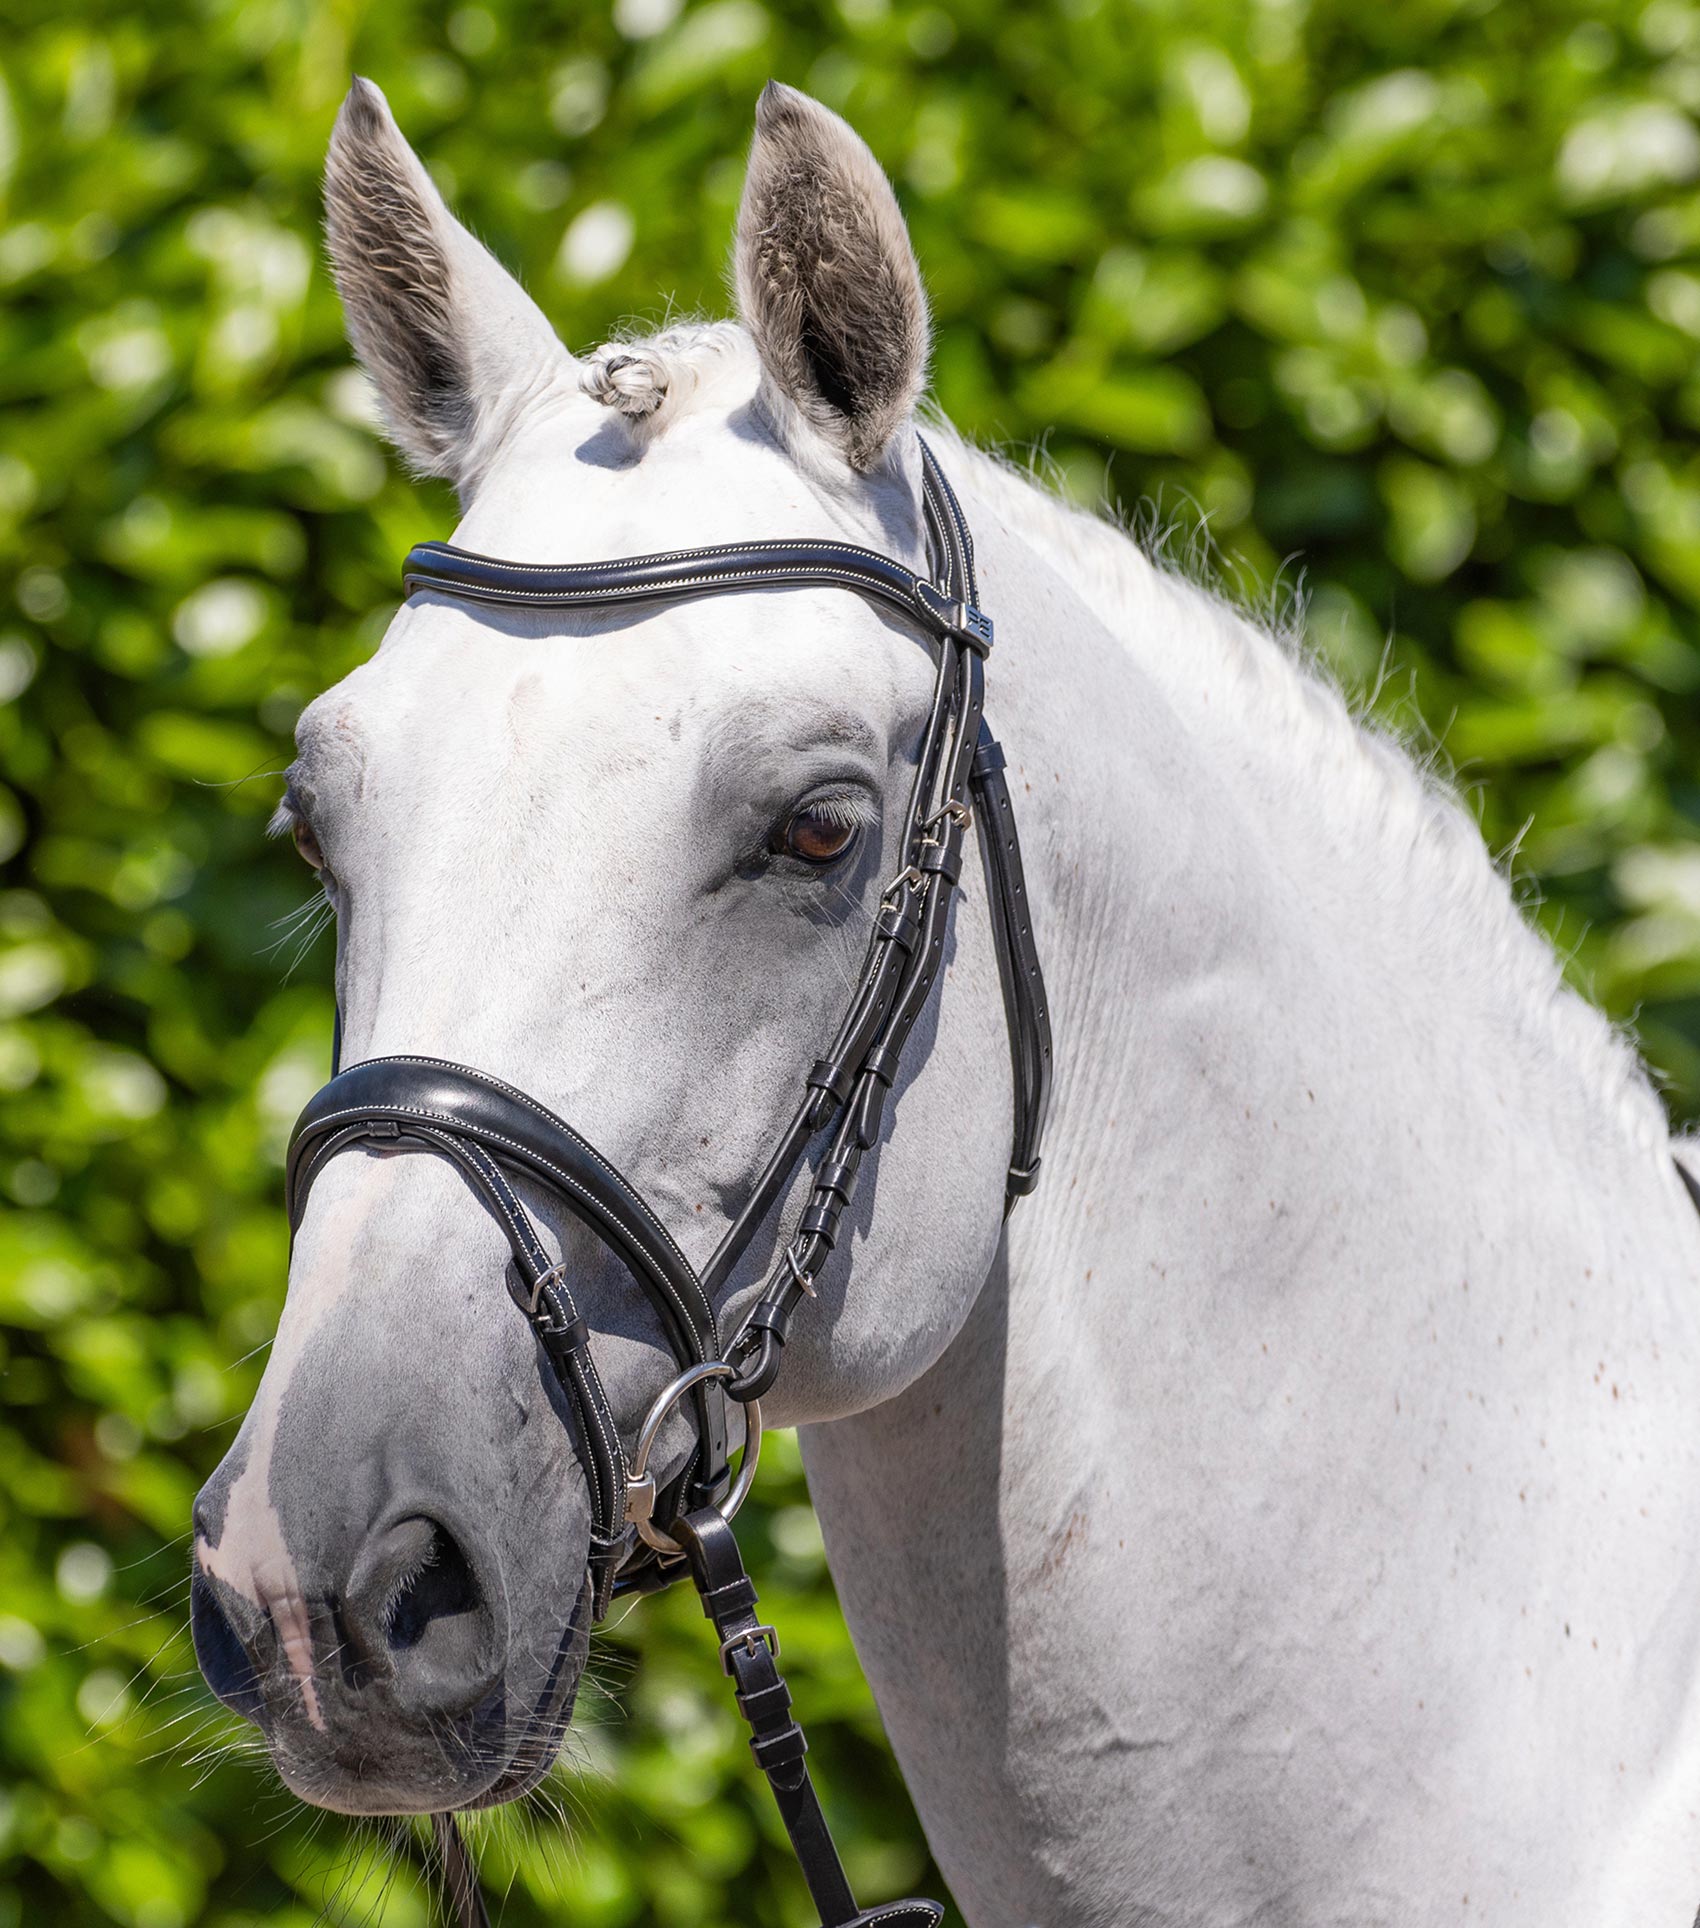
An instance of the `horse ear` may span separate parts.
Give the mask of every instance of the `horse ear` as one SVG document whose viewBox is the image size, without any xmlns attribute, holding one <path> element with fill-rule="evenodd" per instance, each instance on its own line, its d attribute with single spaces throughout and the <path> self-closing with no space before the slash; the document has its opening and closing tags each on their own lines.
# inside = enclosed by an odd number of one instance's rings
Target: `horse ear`
<svg viewBox="0 0 1700 1928">
<path fill-rule="evenodd" d="M 573 365 L 547 321 L 516 281 L 449 211 L 420 161 L 399 131 L 382 92 L 367 80 L 355 79 L 332 131 L 325 178 L 326 236 L 352 345 L 376 385 L 392 440 L 420 472 L 450 479 L 465 500 L 522 409 Z"/>
<path fill-rule="evenodd" d="M 771 81 L 760 98 L 737 231 L 735 273 L 740 310 L 772 385 L 859 470 L 872 469 L 911 413 L 924 385 L 929 338 L 926 300 L 910 241 L 890 183 L 865 144 L 843 120 L 807 96 Z"/>
</svg>

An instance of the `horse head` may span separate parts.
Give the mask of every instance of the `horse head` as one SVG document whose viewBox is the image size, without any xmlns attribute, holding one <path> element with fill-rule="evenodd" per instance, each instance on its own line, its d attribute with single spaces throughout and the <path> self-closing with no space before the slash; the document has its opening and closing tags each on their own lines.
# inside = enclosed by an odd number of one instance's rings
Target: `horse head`
<svg viewBox="0 0 1700 1928">
<path fill-rule="evenodd" d="M 475 605 L 422 585 L 402 606 L 373 658 L 305 709 L 279 818 L 335 908 L 343 1064 L 404 1055 L 457 1061 L 532 1094 L 628 1174 L 667 1237 L 699 1272 L 743 1206 L 844 1006 L 887 880 L 902 861 L 911 787 L 934 695 L 933 659 L 902 615 L 826 583 L 609 611 Z M 511 1799 L 548 1770 L 568 1721 L 593 1619 L 591 1492 L 561 1386 L 504 1287 L 511 1245 L 452 1160 L 402 1156 L 380 1140 L 327 1161 L 300 1213 L 278 1335 L 251 1413 L 195 1508 L 194 1628 L 203 1669 L 220 1698 L 261 1725 L 283 1779 L 306 1800 L 352 1812 L 439 1811 Z M 927 568 L 917 404 L 929 349 L 923 288 L 890 185 L 855 134 L 806 97 L 770 86 L 760 108 L 735 246 L 740 322 L 683 329 L 574 360 L 529 297 L 448 211 L 373 86 L 356 83 L 333 133 L 327 182 L 329 244 L 353 339 L 402 451 L 460 493 L 456 548 L 542 565 L 779 538 L 857 544 Z M 927 1009 L 883 1126 L 877 1177 L 851 1208 L 772 1403 L 780 1420 L 822 1420 L 866 1408 L 912 1383 L 959 1331 L 994 1256 L 1010 1152 L 1009 1063 L 990 932 L 959 918 L 940 959 L 953 985 Z M 626 1442 L 678 1367 L 629 1271 L 546 1189 L 514 1181 L 587 1327 L 613 1424 Z M 718 1292 L 726 1327 L 754 1300 L 807 1190 L 807 1172 L 777 1202 Z M 657 1449 L 661 1480 L 686 1463 L 691 1428 L 678 1417 Z"/>
</svg>

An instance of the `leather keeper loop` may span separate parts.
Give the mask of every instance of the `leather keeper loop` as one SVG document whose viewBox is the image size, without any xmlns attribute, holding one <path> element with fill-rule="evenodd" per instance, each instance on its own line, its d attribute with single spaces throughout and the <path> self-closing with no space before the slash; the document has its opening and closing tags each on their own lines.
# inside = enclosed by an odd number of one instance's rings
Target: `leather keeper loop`
<svg viewBox="0 0 1700 1928">
<path fill-rule="evenodd" d="M 787 1307 L 764 1299 L 751 1310 L 746 1321 L 746 1329 L 771 1332 L 780 1343 L 784 1343 L 787 1336 L 791 1313 Z"/>
<path fill-rule="evenodd" d="M 718 1624 L 718 1620 L 740 1610 L 753 1610 L 758 1598 L 753 1583 L 744 1575 L 699 1597 L 705 1616 Z"/>
<path fill-rule="evenodd" d="M 798 1226 L 799 1235 L 819 1237 L 830 1250 L 835 1244 L 836 1233 L 843 1211 L 843 1203 L 828 1200 L 810 1204 L 801 1215 Z"/>
<path fill-rule="evenodd" d="M 1007 1179 L 1007 1190 L 1014 1197 L 1028 1196 L 1037 1189 L 1042 1161 L 1035 1159 L 1030 1167 L 1024 1168 L 1010 1166 Z"/>
<path fill-rule="evenodd" d="M 540 1341 L 554 1358 L 586 1349 L 591 1333 L 587 1323 L 581 1315 L 561 1324 L 540 1316 L 532 1322 Z"/>
<path fill-rule="evenodd" d="M 894 1084 L 901 1062 L 899 1049 L 891 1044 L 872 1048 L 863 1060 L 862 1072 L 871 1074 L 884 1086 L 888 1088 Z"/>
<path fill-rule="evenodd" d="M 724 1503 L 731 1487 L 731 1474 L 727 1469 L 713 1483 L 694 1479 L 687 1483 L 683 1503 L 687 1510 L 694 1510 L 703 1506 L 718 1506 Z"/>
<path fill-rule="evenodd" d="M 826 1059 L 815 1061 L 805 1080 L 807 1087 L 830 1095 L 840 1105 L 848 1096 L 853 1084 L 855 1074 L 847 1064 Z"/>
<path fill-rule="evenodd" d="M 784 1680 L 776 1680 L 772 1685 L 738 1693 L 737 1700 L 746 1721 L 755 1726 L 765 1721 L 784 1719 L 792 1700 Z"/>
<path fill-rule="evenodd" d="M 925 845 L 917 856 L 917 868 L 926 873 L 937 873 L 953 885 L 959 881 L 962 865 L 959 831 L 954 839 Z"/>
<path fill-rule="evenodd" d="M 878 936 L 896 944 L 906 953 L 912 953 L 921 928 L 922 918 L 920 907 L 908 893 L 898 902 L 885 904 L 876 918 L 875 926 Z"/>
<path fill-rule="evenodd" d="M 977 748 L 971 763 L 971 777 L 976 783 L 1007 768 L 1007 758 L 999 740 L 987 735 Z"/>
<path fill-rule="evenodd" d="M 801 1763 L 809 1748 L 802 1729 L 795 1723 L 791 1723 L 776 1735 L 764 1737 L 752 1736 L 750 1743 L 752 1754 L 763 1771 L 769 1773 L 787 1766 Z"/>
<path fill-rule="evenodd" d="M 816 1174 L 815 1192 L 828 1192 L 847 1204 L 852 1196 L 860 1163 L 859 1155 L 854 1152 L 842 1158 L 823 1160 Z"/>
</svg>

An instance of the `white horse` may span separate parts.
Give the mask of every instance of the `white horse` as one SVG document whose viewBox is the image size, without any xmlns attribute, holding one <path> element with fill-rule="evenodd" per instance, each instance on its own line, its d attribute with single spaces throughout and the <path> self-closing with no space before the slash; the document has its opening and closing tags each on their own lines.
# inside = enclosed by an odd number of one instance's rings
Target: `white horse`
<svg viewBox="0 0 1700 1928">
<path fill-rule="evenodd" d="M 988 709 L 1008 749 L 1059 1048 L 1045 1176 L 1002 1234 L 1011 1077 L 983 887 L 971 866 L 941 997 L 921 1029 L 863 1209 L 792 1335 L 770 1417 L 797 1425 L 842 1605 L 935 1854 L 974 1925 L 1495 1923 L 1495 1928 L 1688 1924 L 1700 1895 L 1700 1236 L 1660 1106 L 1630 1048 L 1565 985 L 1458 806 L 1272 635 L 1007 469 L 940 434 L 939 448 L 978 538 L 984 603 L 997 619 Z M 421 1050 L 505 1075 L 575 1121 L 641 1184 L 697 1263 L 728 1224 L 834 1022 L 895 837 L 932 670 L 908 628 L 826 587 L 563 618 L 412 597 L 372 660 L 306 710 L 283 816 L 337 904 L 345 1058 Z M 583 1657 L 585 1485 L 499 1276 L 506 1248 L 451 1169 L 432 1159 L 345 1155 L 320 1180 L 296 1246 L 279 1336 L 252 1413 L 197 1509 L 198 1635 L 214 1686 L 262 1723 L 283 1776 L 309 1800 L 353 1811 L 425 1810 L 506 1799 L 548 1768 Z M 328 180 L 330 242 L 354 341 L 410 460 L 459 487 L 464 548 L 549 563 L 775 535 L 835 536 L 922 561 L 915 409 L 929 348 L 923 289 L 891 188 L 855 134 L 804 96 L 771 87 L 759 109 L 736 252 L 741 323 L 684 329 L 575 362 L 522 290 L 449 214 L 373 87 L 357 83 L 336 126 Z M 539 1198 L 574 1272 L 618 1418 L 632 1426 L 673 1368 L 629 1279 Z M 802 1193 L 794 1190 L 730 1292 L 733 1328 Z"/>
</svg>

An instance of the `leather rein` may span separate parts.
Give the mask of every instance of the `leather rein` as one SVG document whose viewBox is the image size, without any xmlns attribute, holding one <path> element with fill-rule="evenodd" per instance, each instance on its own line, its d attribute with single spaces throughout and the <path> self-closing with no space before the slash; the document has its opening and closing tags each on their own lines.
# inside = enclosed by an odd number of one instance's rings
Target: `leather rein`
<svg viewBox="0 0 1700 1928">
<path fill-rule="evenodd" d="M 292 1234 L 299 1228 L 314 1181 L 335 1154 L 353 1145 L 430 1152 L 453 1163 L 505 1233 L 513 1256 L 507 1282 L 572 1413 L 591 1506 L 589 1581 L 596 1620 L 619 1595 L 656 1590 L 689 1571 L 716 1631 L 757 1761 L 767 1776 L 824 1928 L 933 1928 L 943 1909 L 918 1899 L 859 1914 L 805 1767 L 806 1742 L 777 1667 L 778 1637 L 762 1620 L 729 1523 L 751 1486 L 760 1449 L 760 1400 L 777 1378 L 792 1317 L 815 1291 L 881 1131 L 906 1044 L 937 986 L 968 829 L 977 827 L 1011 1052 L 1014 1104 L 1004 1215 L 1037 1184 L 1053 1048 L 1003 755 L 982 716 L 992 624 L 979 607 L 972 537 L 955 494 L 923 442 L 923 504 L 933 580 L 873 550 L 833 541 L 762 541 L 587 563 L 552 565 L 500 561 L 432 541 L 414 547 L 403 565 L 406 592 L 534 608 L 606 608 L 757 588 L 831 585 L 901 610 L 936 649 L 936 680 L 908 800 L 903 867 L 882 892 L 861 974 L 830 1049 L 809 1068 L 795 1113 L 706 1267 L 698 1274 L 636 1187 L 566 1122 L 521 1091 L 478 1070 L 423 1056 L 386 1056 L 340 1068 L 301 1113 L 288 1152 L 287 1201 Z M 515 1180 L 539 1184 L 604 1244 L 648 1296 L 681 1370 L 651 1407 L 628 1454 L 590 1351 L 590 1329 L 516 1190 Z M 817 1141 L 823 1142 L 803 1209 L 757 1301 L 728 1345 L 721 1342 L 715 1307 L 736 1266 Z M 488 1924 L 475 1873 L 451 1813 L 432 1817 L 449 1899 L 463 1928 Z M 683 1469 L 659 1490 L 648 1463 L 668 1417 L 683 1405 L 696 1440 Z M 743 1410 L 743 1456 L 733 1477 L 728 1402 Z"/>
</svg>

